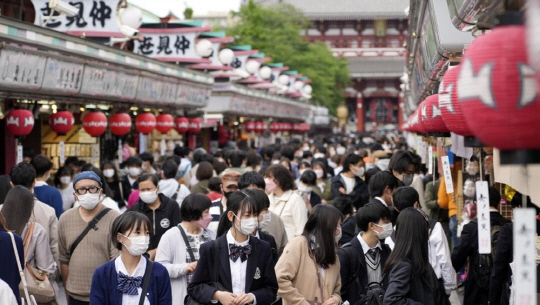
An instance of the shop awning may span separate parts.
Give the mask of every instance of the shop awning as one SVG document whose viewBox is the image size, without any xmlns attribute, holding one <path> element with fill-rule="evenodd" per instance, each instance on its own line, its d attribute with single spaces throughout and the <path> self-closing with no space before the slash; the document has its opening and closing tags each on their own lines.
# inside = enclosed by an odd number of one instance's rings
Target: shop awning
<svg viewBox="0 0 540 305">
<path fill-rule="evenodd" d="M 86 102 L 91 101 L 136 102 L 151 105 L 199 108 L 207 106 L 212 91 L 213 77 L 208 75 L 110 47 L 85 39 L 43 28 L 0 16 L 0 66 L 2 70 L 0 77 L 0 96 L 8 98 L 25 98 L 29 99 L 46 98 L 61 101 L 81 100 Z"/>
</svg>

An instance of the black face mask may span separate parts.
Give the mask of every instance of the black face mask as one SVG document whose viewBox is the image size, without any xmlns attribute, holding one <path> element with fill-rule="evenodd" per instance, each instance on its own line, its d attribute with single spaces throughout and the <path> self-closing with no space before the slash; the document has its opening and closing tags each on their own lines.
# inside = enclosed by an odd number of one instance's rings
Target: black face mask
<svg viewBox="0 0 540 305">
<path fill-rule="evenodd" d="M 235 192 L 224 192 L 223 194 L 226 199 L 228 200 L 230 196 L 231 195 Z"/>
</svg>

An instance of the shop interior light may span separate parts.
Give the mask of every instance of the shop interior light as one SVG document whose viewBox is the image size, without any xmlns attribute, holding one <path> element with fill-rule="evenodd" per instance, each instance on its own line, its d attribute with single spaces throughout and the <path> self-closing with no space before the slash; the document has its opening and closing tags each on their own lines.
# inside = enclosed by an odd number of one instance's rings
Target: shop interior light
<svg viewBox="0 0 540 305">
<path fill-rule="evenodd" d="M 80 112 L 84 112 L 85 110 L 85 108 L 81 106 L 80 109 L 79 107 Z"/>
<path fill-rule="evenodd" d="M 139 109 L 137 106 L 132 106 L 131 108 L 130 106 L 130 110 L 134 110 L 135 111 Z"/>
<path fill-rule="evenodd" d="M 239 122 L 237 121 L 235 122 L 234 123 L 235 126 L 239 125 Z"/>
<path fill-rule="evenodd" d="M 150 112 L 153 110 L 150 108 L 144 108 L 143 110 L 146 112 Z"/>
</svg>

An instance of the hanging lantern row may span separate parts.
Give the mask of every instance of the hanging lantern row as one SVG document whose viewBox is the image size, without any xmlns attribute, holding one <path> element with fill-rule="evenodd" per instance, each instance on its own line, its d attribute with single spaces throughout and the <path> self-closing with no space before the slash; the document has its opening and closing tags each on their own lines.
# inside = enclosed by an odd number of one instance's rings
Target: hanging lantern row
<svg viewBox="0 0 540 305">
<path fill-rule="evenodd" d="M 305 123 L 299 123 L 301 124 L 296 123 L 292 124 L 284 122 L 273 122 L 268 125 L 264 122 L 261 121 L 257 122 L 251 121 L 245 122 L 245 130 L 248 132 L 262 132 L 268 129 L 272 132 L 286 131 L 299 132 L 306 132 L 310 130 L 310 125 Z"/>
</svg>

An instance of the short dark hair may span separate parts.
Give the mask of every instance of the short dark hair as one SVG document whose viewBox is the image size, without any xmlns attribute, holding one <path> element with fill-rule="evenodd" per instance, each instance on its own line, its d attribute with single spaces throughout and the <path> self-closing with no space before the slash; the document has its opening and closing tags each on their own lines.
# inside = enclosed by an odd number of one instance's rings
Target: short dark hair
<svg viewBox="0 0 540 305">
<path fill-rule="evenodd" d="M 205 161 L 211 164 L 213 164 L 214 160 L 214 156 L 211 154 L 207 153 L 202 156 L 201 157 L 201 162 L 204 162 Z"/>
<path fill-rule="evenodd" d="M 289 160 L 293 160 L 295 156 L 294 157 L 296 149 L 293 145 L 287 145 L 283 147 L 282 147 L 280 151 L 281 156 L 284 157 L 288 158 Z"/>
<path fill-rule="evenodd" d="M 142 165 L 142 160 L 138 157 L 128 157 L 125 162 L 125 166 L 127 167 L 138 166 L 136 167 L 141 167 Z"/>
<path fill-rule="evenodd" d="M 354 165 L 363 160 L 359 155 L 352 153 L 346 156 L 343 164 L 343 168 L 342 172 L 348 172 L 351 170 L 349 166 Z"/>
<path fill-rule="evenodd" d="M 159 177 L 158 179 L 157 175 L 153 174 L 145 173 L 147 174 L 142 174 L 137 180 L 136 184 L 139 185 L 140 182 L 151 180 L 153 184 L 157 187 L 159 182 Z"/>
<path fill-rule="evenodd" d="M 34 155 L 34 151 L 30 147 L 24 146 L 23 149 L 23 157 L 33 158 L 35 154 Z"/>
<path fill-rule="evenodd" d="M 41 154 L 40 155 L 34 156 L 31 161 L 30 164 L 35 168 L 36 172 L 36 177 L 41 177 L 45 175 L 48 170 L 49 172 L 52 168 L 53 164 L 49 158 Z"/>
<path fill-rule="evenodd" d="M 202 215 L 205 210 L 211 208 L 212 204 L 211 200 L 205 195 L 200 193 L 194 193 L 187 196 L 182 203 L 180 210 L 182 221 L 192 221 L 201 219 Z"/>
<path fill-rule="evenodd" d="M 499 191 L 495 188 L 491 186 L 489 188 L 489 201 L 490 207 L 497 208 L 501 200 L 501 196 Z"/>
<path fill-rule="evenodd" d="M 182 147 L 178 145 L 174 148 L 174 154 L 182 158 L 186 157 L 189 153 L 190 149 L 187 147 Z"/>
<path fill-rule="evenodd" d="M 31 189 L 36 177 L 36 172 L 33 166 L 25 162 L 21 162 L 12 167 L 10 171 L 10 175 L 11 181 L 14 186 L 21 185 L 29 189 Z"/>
<path fill-rule="evenodd" d="M 284 191 L 292 190 L 294 187 L 294 179 L 290 171 L 281 164 L 273 164 L 266 170 L 265 175 L 267 177 L 271 175 L 276 181 L 278 186 Z"/>
<path fill-rule="evenodd" d="M 353 214 L 354 211 L 352 201 L 350 197 L 346 196 L 340 196 L 338 197 L 333 199 L 332 204 L 335 208 L 336 208 L 344 215 L 349 215 Z"/>
<path fill-rule="evenodd" d="M 243 151 L 239 150 L 231 150 L 226 153 L 226 157 L 227 161 L 231 167 L 241 167 L 243 162 L 246 157 L 245 153 Z"/>
<path fill-rule="evenodd" d="M 371 198 L 379 196 L 379 197 L 383 195 L 386 187 L 388 187 L 391 191 L 397 188 L 399 184 L 398 180 L 391 172 L 387 171 L 380 171 L 370 178 L 368 188 L 369 193 Z"/>
<path fill-rule="evenodd" d="M 202 157 L 206 154 L 206 150 L 204 148 L 198 147 L 200 148 L 196 148 L 193 153 L 193 159 L 196 164 L 201 162 L 202 161 Z"/>
<path fill-rule="evenodd" d="M 57 187 L 61 185 L 60 178 L 63 176 L 68 176 L 72 177 L 74 175 L 74 171 L 71 167 L 67 166 L 63 166 L 59 168 L 55 175 L 54 181 L 54 185 L 57 186 Z"/>
<path fill-rule="evenodd" d="M 358 209 L 356 216 L 356 223 L 358 227 L 361 231 L 367 232 L 369 227 L 369 223 L 373 223 L 377 224 L 381 220 L 391 220 L 391 216 L 390 211 L 387 207 L 380 203 L 369 203 Z"/>
<path fill-rule="evenodd" d="M 271 146 L 264 146 L 261 151 L 261 155 L 264 157 L 262 158 L 267 157 L 269 159 L 271 159 L 275 151 L 274 150 Z"/>
<path fill-rule="evenodd" d="M 209 179 L 208 186 L 208 190 L 216 192 L 221 193 L 221 189 L 220 186 L 222 182 L 221 178 L 219 177 L 213 177 Z"/>
<path fill-rule="evenodd" d="M 246 153 L 246 166 L 252 167 L 254 170 L 261 162 L 261 157 L 253 151 L 251 150 Z"/>
<path fill-rule="evenodd" d="M 396 189 L 393 195 L 393 204 L 395 208 L 399 211 L 406 209 L 404 208 L 414 207 L 414 203 L 418 202 L 420 204 L 418 191 L 412 187 L 408 186 L 404 186 Z"/>
<path fill-rule="evenodd" d="M 248 171 L 241 175 L 238 182 L 238 188 L 241 190 L 248 188 L 250 185 L 254 185 L 261 189 L 265 189 L 266 184 L 262 175 L 255 171 Z"/>
<path fill-rule="evenodd" d="M 111 228 L 111 236 L 112 242 L 118 250 L 122 250 L 122 243 L 118 242 L 117 235 L 120 234 L 127 236 L 131 233 L 133 229 L 139 230 L 145 225 L 151 236 L 152 232 L 152 226 L 150 221 L 146 215 L 142 213 L 134 211 L 126 211 L 126 212 L 117 217 L 114 221 Z"/>
<path fill-rule="evenodd" d="M 139 155 L 139 156 L 142 161 L 149 161 L 151 165 L 154 163 L 154 156 L 149 152 L 144 152 Z"/>
<path fill-rule="evenodd" d="M 178 164 L 172 159 L 167 159 L 163 164 L 162 168 L 164 177 L 167 179 L 175 178 L 178 170 Z"/>
<path fill-rule="evenodd" d="M 392 156 L 389 162 L 388 168 L 391 172 L 395 171 L 401 174 L 406 172 L 409 165 L 412 164 L 415 166 L 416 171 L 416 167 L 415 163 L 416 159 L 414 154 L 408 151 L 398 151 Z"/>
<path fill-rule="evenodd" d="M 254 198 L 258 206 L 259 212 L 260 212 L 269 208 L 270 204 L 269 198 L 264 191 L 256 189 L 246 189 L 245 192 Z"/>
<path fill-rule="evenodd" d="M 74 156 L 70 156 L 68 157 L 67 157 L 64 163 L 64 165 L 68 166 L 73 165 L 78 166 L 78 161 L 79 163 L 78 157 Z"/>
<path fill-rule="evenodd" d="M 200 162 L 196 171 L 196 176 L 197 180 L 201 181 L 202 180 L 206 180 L 210 179 L 213 175 L 213 167 L 210 162 L 205 161 L 201 161 L 203 162 Z"/>
<path fill-rule="evenodd" d="M 300 178 L 300 181 L 305 184 L 316 186 L 317 182 L 317 176 L 313 170 L 309 170 L 309 169 L 303 172 Z"/>
</svg>

